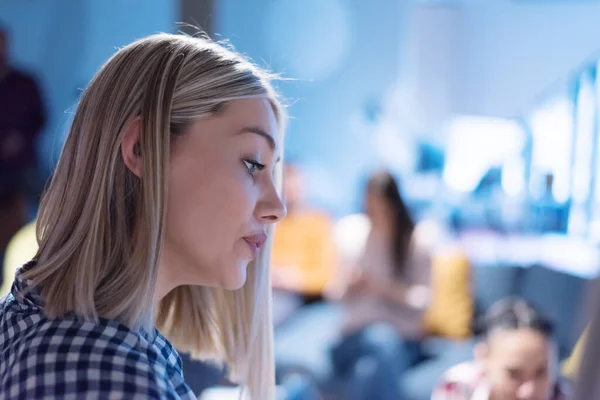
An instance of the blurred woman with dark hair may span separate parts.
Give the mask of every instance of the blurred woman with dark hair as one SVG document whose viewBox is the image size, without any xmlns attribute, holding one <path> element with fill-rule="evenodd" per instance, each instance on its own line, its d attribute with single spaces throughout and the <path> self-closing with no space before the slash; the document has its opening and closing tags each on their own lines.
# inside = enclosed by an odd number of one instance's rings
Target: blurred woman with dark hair
<svg viewBox="0 0 600 400">
<path fill-rule="evenodd" d="M 347 322 L 343 331 L 351 333 L 366 327 L 373 323 L 383 322 L 395 327 L 402 336 L 416 338 L 421 335 L 422 321 L 423 314 L 428 303 L 429 292 L 430 264 L 428 255 L 414 240 L 415 225 L 410 215 L 408 208 L 401 197 L 398 186 L 394 178 L 389 172 L 381 171 L 374 174 L 368 181 L 366 193 L 366 211 L 370 224 L 370 228 L 362 255 L 354 267 L 353 275 L 342 296 L 349 309 Z"/>
<path fill-rule="evenodd" d="M 342 338 L 332 351 L 332 359 L 335 373 L 351 382 L 347 398 L 358 399 L 403 399 L 398 382 L 402 372 L 415 362 L 419 352 L 419 340 L 424 334 L 424 315 L 429 303 L 431 262 L 428 253 L 415 239 L 415 225 L 392 174 L 386 171 L 381 171 L 372 175 L 367 184 L 365 201 L 369 230 L 362 254 L 353 266 L 350 280 L 341 291 L 341 297 L 345 310 Z M 372 368 L 363 368 L 367 364 Z"/>
<path fill-rule="evenodd" d="M 381 171 L 372 175 L 368 182 L 364 199 L 366 215 L 352 215 L 337 223 L 334 234 L 340 253 L 340 273 L 331 283 L 326 292 L 330 302 L 314 304 L 305 307 L 276 332 L 276 350 L 279 374 L 284 376 L 287 371 L 309 370 L 332 398 L 348 400 L 404 400 L 399 382 L 403 372 L 414 363 L 420 354 L 419 340 L 426 334 L 424 316 L 429 304 L 431 264 L 429 254 L 417 239 L 415 226 L 394 178 L 389 172 Z"/>
</svg>

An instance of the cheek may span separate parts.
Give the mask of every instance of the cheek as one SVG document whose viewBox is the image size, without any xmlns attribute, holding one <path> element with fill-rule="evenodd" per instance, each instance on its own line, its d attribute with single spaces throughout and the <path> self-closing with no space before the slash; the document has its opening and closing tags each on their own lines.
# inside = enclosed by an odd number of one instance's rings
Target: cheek
<svg viewBox="0 0 600 400">
<path fill-rule="evenodd" d="M 541 394 L 544 393 L 551 391 L 554 383 L 552 379 L 550 377 L 546 376 L 546 377 L 539 378 L 537 381 L 536 390 L 537 388 L 537 393 Z"/>
<path fill-rule="evenodd" d="M 375 198 L 371 203 L 371 209 L 373 214 L 376 218 L 383 219 L 388 217 L 387 209 L 386 204 L 381 201 L 381 199 Z"/>
<path fill-rule="evenodd" d="M 187 251 L 203 261 L 213 263 L 230 254 L 237 241 L 248 232 L 243 232 L 243 228 L 248 226 L 251 221 L 254 205 L 252 190 L 252 185 L 248 183 L 248 177 L 232 168 L 222 165 L 218 166 L 213 165 L 207 173 L 205 169 L 187 168 L 173 169 L 169 188 L 168 221 L 169 237 L 175 238 L 179 246 L 185 246 Z"/>
<path fill-rule="evenodd" d="M 490 368 L 488 371 L 488 376 L 489 378 L 494 384 L 502 386 L 508 382 L 509 381 L 509 377 L 500 370 L 495 368 Z"/>
<path fill-rule="evenodd" d="M 492 384 L 494 388 L 495 392 L 502 393 L 508 393 L 515 390 L 513 389 L 517 386 L 515 382 L 508 374 L 505 370 L 492 362 L 489 363 L 487 375 Z"/>
</svg>

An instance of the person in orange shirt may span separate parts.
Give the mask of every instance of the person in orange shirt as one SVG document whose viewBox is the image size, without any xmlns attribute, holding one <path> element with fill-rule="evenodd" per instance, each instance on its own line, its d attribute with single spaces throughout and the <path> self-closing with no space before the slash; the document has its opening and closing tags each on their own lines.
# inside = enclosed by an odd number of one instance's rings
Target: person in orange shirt
<svg viewBox="0 0 600 400">
<path fill-rule="evenodd" d="M 287 217 L 277 224 L 274 236 L 272 256 L 272 279 L 273 287 L 277 290 L 297 294 L 301 296 L 305 304 L 316 302 L 321 300 L 326 287 L 335 274 L 336 266 L 336 254 L 333 236 L 333 224 L 331 219 L 326 213 L 311 209 L 304 204 L 303 183 L 300 168 L 294 164 L 289 164 L 284 168 L 283 189 L 283 195 L 288 211 Z"/>
</svg>

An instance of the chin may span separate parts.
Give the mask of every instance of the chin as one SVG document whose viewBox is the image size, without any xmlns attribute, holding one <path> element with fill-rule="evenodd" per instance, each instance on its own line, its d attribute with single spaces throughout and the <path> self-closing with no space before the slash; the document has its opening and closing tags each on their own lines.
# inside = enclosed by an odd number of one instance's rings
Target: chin
<svg viewBox="0 0 600 400">
<path fill-rule="evenodd" d="M 229 268 L 224 268 L 222 272 L 227 272 L 227 275 L 223 276 L 221 282 L 220 286 L 224 289 L 229 290 L 237 290 L 243 287 L 246 282 L 247 278 L 247 267 L 249 263 L 246 261 L 239 261 L 233 265 Z"/>
</svg>

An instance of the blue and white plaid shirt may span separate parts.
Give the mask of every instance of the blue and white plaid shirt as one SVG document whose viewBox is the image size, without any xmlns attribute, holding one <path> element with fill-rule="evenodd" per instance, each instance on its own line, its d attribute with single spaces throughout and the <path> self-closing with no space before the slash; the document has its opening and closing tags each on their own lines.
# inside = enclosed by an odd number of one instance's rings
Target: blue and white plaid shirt
<svg viewBox="0 0 600 400">
<path fill-rule="evenodd" d="M 36 288 L 25 294 L 28 282 L 17 278 L 9 295 L 0 300 L 0 399 L 181 399 L 196 399 L 195 395 L 184 382 L 181 361 L 176 351 L 164 337 L 157 331 L 150 335 L 144 332 L 136 332 L 114 321 L 103 320 L 99 323 L 85 322 L 72 316 L 56 319 L 47 319 L 42 312 L 44 303 Z"/>
</svg>

